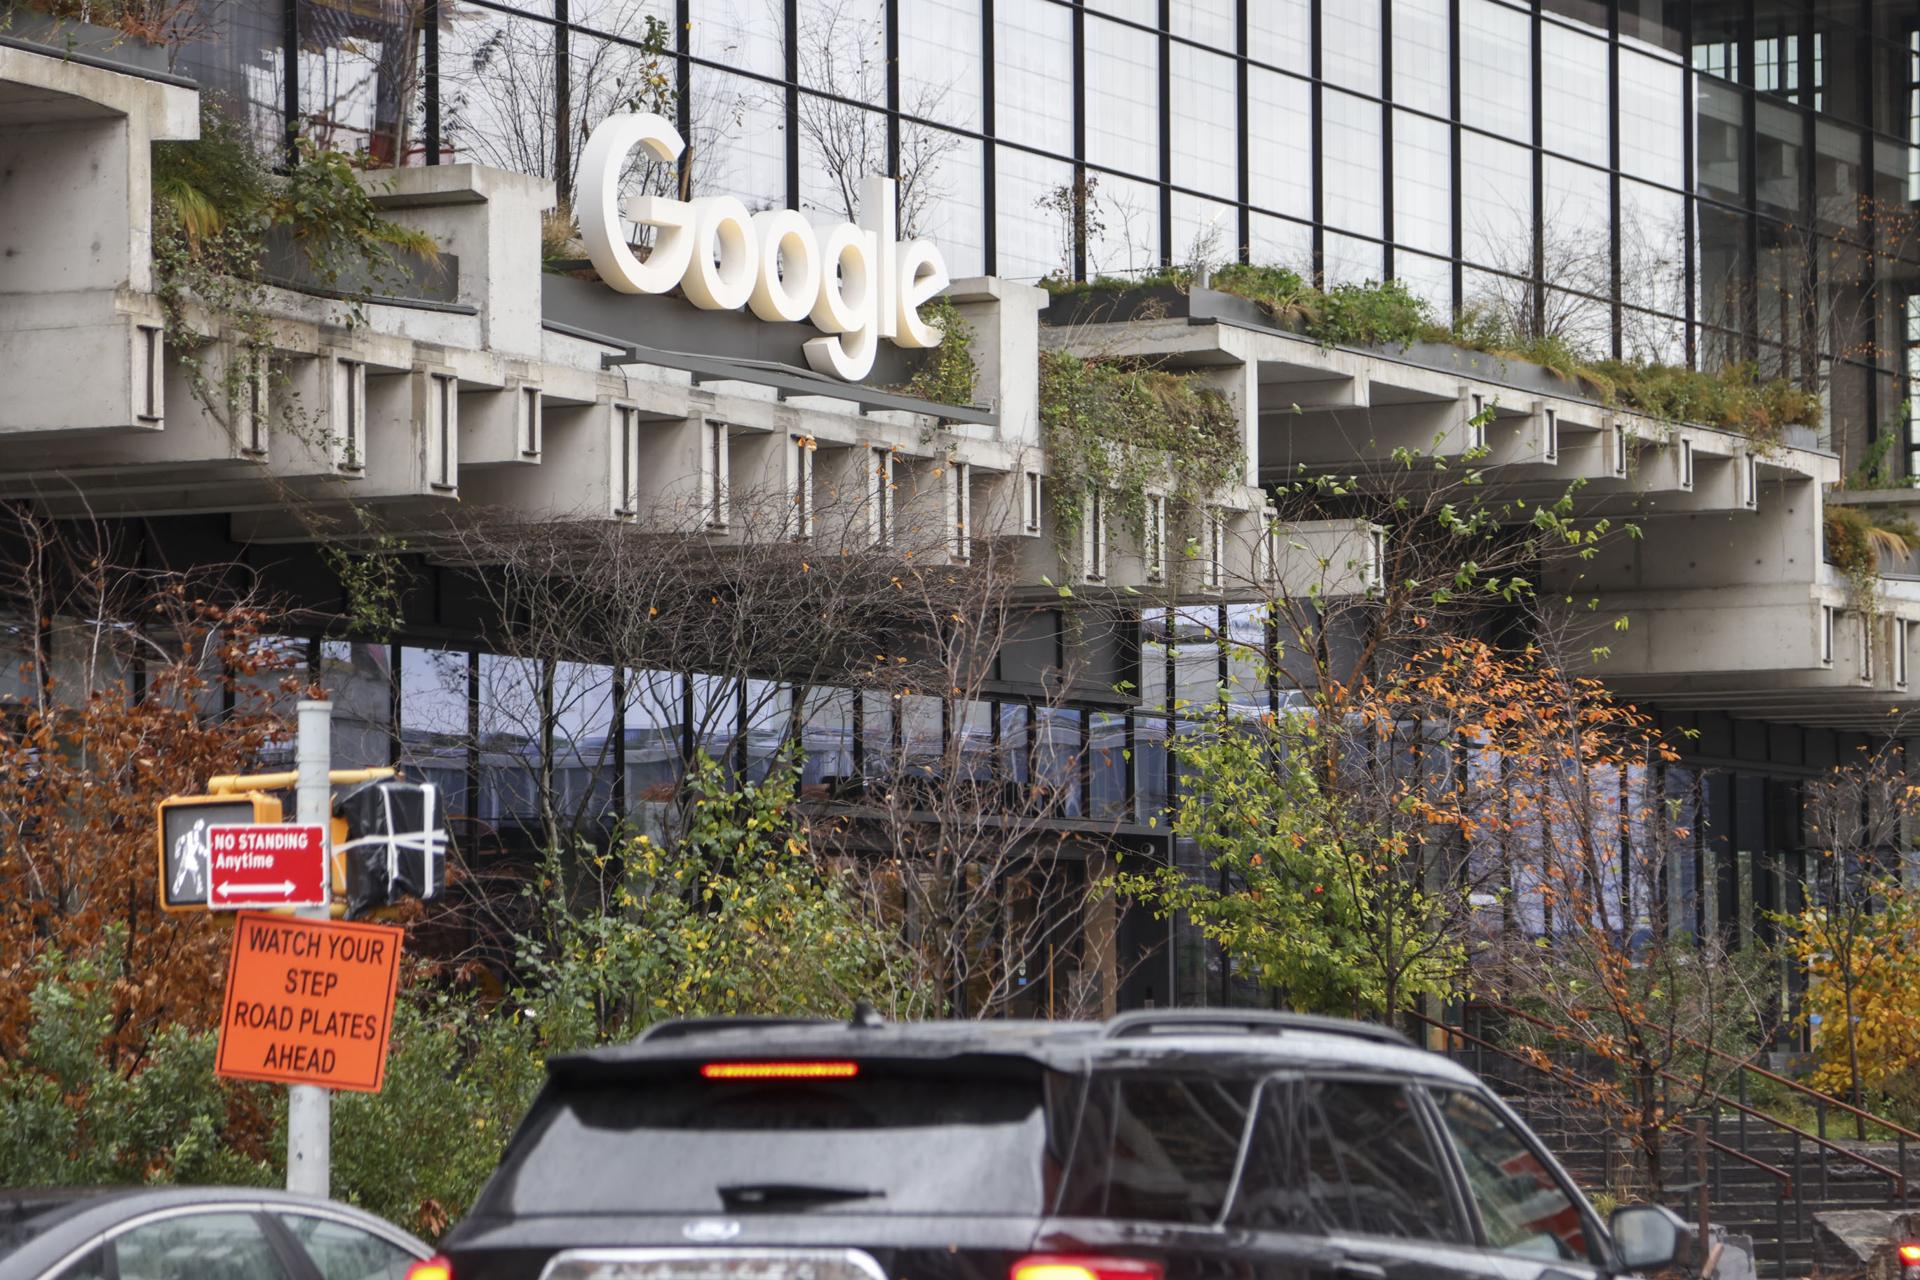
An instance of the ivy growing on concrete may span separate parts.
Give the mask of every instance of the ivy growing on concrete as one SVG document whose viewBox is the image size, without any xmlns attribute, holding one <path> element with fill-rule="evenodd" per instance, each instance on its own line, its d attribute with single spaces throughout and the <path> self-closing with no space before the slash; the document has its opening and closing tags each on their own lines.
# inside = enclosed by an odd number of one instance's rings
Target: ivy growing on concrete
<svg viewBox="0 0 1920 1280">
<path fill-rule="evenodd" d="M 1175 506 L 1191 506 L 1244 477 L 1245 446 L 1238 416 L 1228 398 L 1196 376 L 1123 361 L 1078 357 L 1061 351 L 1045 351 L 1040 356 L 1041 433 L 1052 476 L 1056 534 L 1064 541 L 1079 536 L 1087 493 L 1096 489 L 1105 493 L 1109 519 L 1139 526 L 1149 492 L 1163 492 Z"/>
<path fill-rule="evenodd" d="M 950 299 L 943 296 L 922 305 L 920 311 L 922 320 L 940 330 L 943 336 L 940 345 L 923 353 L 916 369 L 901 389 L 907 394 L 938 403 L 965 406 L 973 404 L 978 374 L 973 349 L 974 332 Z"/>
</svg>

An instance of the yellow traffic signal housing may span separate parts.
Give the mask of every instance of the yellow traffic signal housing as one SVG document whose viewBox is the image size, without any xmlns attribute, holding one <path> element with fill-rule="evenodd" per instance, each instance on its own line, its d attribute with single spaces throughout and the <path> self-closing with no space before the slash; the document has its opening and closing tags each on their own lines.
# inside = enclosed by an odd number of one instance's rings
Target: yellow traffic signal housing
<svg viewBox="0 0 1920 1280">
<path fill-rule="evenodd" d="M 259 791 L 231 794 L 172 796 L 158 804 L 156 820 L 160 906 L 171 913 L 209 910 L 210 843 L 207 831 L 211 826 L 281 822 L 283 807 L 279 799 Z"/>
</svg>

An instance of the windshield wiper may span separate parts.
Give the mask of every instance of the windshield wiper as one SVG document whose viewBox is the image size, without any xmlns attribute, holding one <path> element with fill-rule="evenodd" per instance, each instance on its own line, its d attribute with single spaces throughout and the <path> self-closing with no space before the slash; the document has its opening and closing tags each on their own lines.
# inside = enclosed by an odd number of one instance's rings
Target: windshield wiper
<svg viewBox="0 0 1920 1280">
<path fill-rule="evenodd" d="M 723 1203 L 728 1209 L 757 1207 L 777 1204 L 796 1204 L 876 1198 L 885 1198 L 884 1190 L 859 1187 L 793 1183 L 745 1183 L 718 1186 L 717 1191 Z"/>
</svg>

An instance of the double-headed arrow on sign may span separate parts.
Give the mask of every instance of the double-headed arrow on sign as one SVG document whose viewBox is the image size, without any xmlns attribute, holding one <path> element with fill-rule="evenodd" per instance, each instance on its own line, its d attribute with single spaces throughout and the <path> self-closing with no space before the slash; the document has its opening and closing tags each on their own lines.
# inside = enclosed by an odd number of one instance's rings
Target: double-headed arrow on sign
<svg viewBox="0 0 1920 1280">
<path fill-rule="evenodd" d="M 319 826 L 310 824 L 256 824 L 240 826 L 216 826 L 208 828 L 208 905 L 214 909 L 327 905 L 328 893 L 325 831 Z"/>
</svg>

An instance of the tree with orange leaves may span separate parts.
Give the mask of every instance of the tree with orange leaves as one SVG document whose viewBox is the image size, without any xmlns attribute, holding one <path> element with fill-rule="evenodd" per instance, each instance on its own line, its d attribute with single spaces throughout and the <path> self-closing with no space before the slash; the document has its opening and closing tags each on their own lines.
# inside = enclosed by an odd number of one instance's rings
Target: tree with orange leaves
<svg viewBox="0 0 1920 1280">
<path fill-rule="evenodd" d="M 287 731 L 271 704 L 285 667 L 265 636 L 276 617 L 237 568 L 184 574 L 140 568 L 101 526 L 56 529 L 22 508 L 0 511 L 0 597 L 22 606 L 0 704 L 0 1060 L 15 1056 L 25 1033 L 43 956 L 94 955 L 113 933 L 108 1055 L 122 1071 L 133 1072 L 163 1028 L 206 1029 L 217 1020 L 228 933 L 203 914 L 169 915 L 157 907 L 156 805 L 169 794 L 201 792 L 210 775 L 248 771 Z"/>
</svg>

